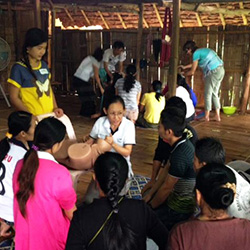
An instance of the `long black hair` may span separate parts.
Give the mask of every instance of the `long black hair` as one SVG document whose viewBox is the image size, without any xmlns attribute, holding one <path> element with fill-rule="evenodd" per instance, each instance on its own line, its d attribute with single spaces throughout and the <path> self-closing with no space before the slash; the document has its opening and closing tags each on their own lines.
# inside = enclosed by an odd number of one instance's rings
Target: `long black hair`
<svg viewBox="0 0 250 250">
<path fill-rule="evenodd" d="M 161 89 L 162 89 L 162 85 L 161 81 L 158 80 L 154 80 L 152 83 L 153 90 L 156 92 L 155 97 L 157 100 L 158 101 L 160 101 L 160 97 L 162 96 Z"/>
<path fill-rule="evenodd" d="M 131 228 L 127 224 L 124 218 L 119 215 L 119 204 L 118 202 L 120 198 L 119 194 L 125 185 L 128 174 L 128 165 L 126 160 L 119 154 L 111 152 L 107 152 L 99 156 L 94 165 L 94 170 L 96 177 L 101 189 L 105 194 L 109 202 L 111 208 L 114 212 L 108 221 L 103 230 L 106 249 L 113 250 L 124 250 L 137 249 L 136 244 L 136 240 L 135 235 Z"/>
<path fill-rule="evenodd" d="M 103 49 L 102 50 L 99 46 L 98 49 L 97 47 L 92 55 L 98 62 L 102 61 L 104 52 Z"/>
<path fill-rule="evenodd" d="M 133 87 L 135 83 L 135 79 L 136 67 L 134 64 L 129 64 L 126 69 L 126 73 L 123 89 L 124 90 L 128 93 L 130 92 L 130 91 Z"/>
<path fill-rule="evenodd" d="M 201 193 L 206 203 L 213 209 L 221 209 L 226 210 L 233 202 L 235 194 L 233 189 L 229 187 L 234 183 L 236 188 L 236 178 L 232 170 L 227 167 L 223 164 L 217 163 L 210 163 L 201 168 L 196 178 L 196 187 Z M 229 183 L 229 186 L 225 185 Z"/>
<path fill-rule="evenodd" d="M 49 117 L 42 120 L 37 126 L 35 130 L 34 139 L 34 146 L 25 154 L 22 168 L 19 174 L 18 179 L 19 189 L 16 196 L 19 206 L 21 213 L 25 218 L 26 214 L 26 204 L 31 194 L 34 194 L 34 182 L 35 178 L 39 165 L 39 161 L 37 153 L 37 150 L 44 151 L 52 148 L 56 143 L 60 143 L 64 138 L 66 133 L 66 127 L 62 122 L 57 119 L 53 117 Z"/>
<path fill-rule="evenodd" d="M 190 88 L 185 79 L 186 78 L 181 75 L 182 74 L 177 74 L 177 85 L 180 86 L 184 87 L 188 92 L 190 96 L 191 99 L 191 93 Z"/>
<path fill-rule="evenodd" d="M 18 111 L 11 113 L 8 118 L 8 133 L 14 138 L 22 131 L 26 132 L 30 129 L 31 125 L 32 118 L 32 114 L 24 111 Z M 10 150 L 9 139 L 10 138 L 6 137 L 0 141 L 0 162 L 2 162 L 6 155 L 9 151 Z"/>
<path fill-rule="evenodd" d="M 25 39 L 23 46 L 22 52 L 23 58 L 23 62 L 27 67 L 30 72 L 35 79 L 37 80 L 37 78 L 34 72 L 33 71 L 29 61 L 27 50 L 30 47 L 34 47 L 39 45 L 43 43 L 48 41 L 48 37 L 46 33 L 40 29 L 38 28 L 31 28 L 26 32 Z"/>
</svg>

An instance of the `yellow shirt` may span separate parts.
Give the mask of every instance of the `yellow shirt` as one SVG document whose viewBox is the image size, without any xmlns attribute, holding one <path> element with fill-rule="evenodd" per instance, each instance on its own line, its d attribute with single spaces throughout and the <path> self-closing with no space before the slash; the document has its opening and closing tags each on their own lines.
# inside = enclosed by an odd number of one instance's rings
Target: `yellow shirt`
<svg viewBox="0 0 250 250">
<path fill-rule="evenodd" d="M 160 117 L 161 113 L 165 106 L 165 97 L 161 96 L 159 100 L 159 102 L 155 97 L 156 92 L 153 92 L 149 93 L 145 93 L 143 97 L 141 103 L 145 108 L 144 119 L 149 123 L 158 124 L 160 120 Z"/>
<path fill-rule="evenodd" d="M 36 76 L 37 80 L 34 77 L 30 72 L 26 66 L 26 65 L 21 62 L 18 62 L 13 65 L 10 76 L 8 82 L 13 85 L 20 89 L 20 98 L 31 114 L 35 115 L 35 116 L 52 112 L 54 108 L 53 99 L 53 94 L 52 89 L 50 83 L 50 75 L 48 67 L 45 62 L 41 61 L 40 65 L 36 68 L 33 68 L 33 71 Z"/>
</svg>

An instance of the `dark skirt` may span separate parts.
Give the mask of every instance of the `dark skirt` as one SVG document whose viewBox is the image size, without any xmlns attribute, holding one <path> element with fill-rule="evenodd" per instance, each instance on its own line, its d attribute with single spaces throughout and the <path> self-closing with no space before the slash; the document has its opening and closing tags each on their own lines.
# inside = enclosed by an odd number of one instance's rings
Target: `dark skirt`
<svg viewBox="0 0 250 250">
<path fill-rule="evenodd" d="M 84 81 L 76 77 L 74 77 L 73 80 L 73 85 L 74 87 L 77 91 L 79 98 L 80 99 L 82 104 L 80 112 L 80 115 L 84 116 L 88 116 L 88 117 L 96 113 L 96 106 L 95 102 L 96 98 L 95 92 L 94 92 L 92 83 Z"/>
</svg>

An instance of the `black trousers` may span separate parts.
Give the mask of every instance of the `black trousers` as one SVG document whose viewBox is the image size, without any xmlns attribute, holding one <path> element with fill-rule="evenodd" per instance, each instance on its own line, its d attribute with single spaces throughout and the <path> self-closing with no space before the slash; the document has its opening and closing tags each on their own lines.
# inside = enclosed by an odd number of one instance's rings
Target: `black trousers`
<svg viewBox="0 0 250 250">
<path fill-rule="evenodd" d="M 96 97 L 95 93 L 93 89 L 93 85 L 89 82 L 84 81 L 76 77 L 74 77 L 73 80 L 73 85 L 74 87 L 77 91 L 79 98 L 80 99 L 82 104 L 81 106 L 80 115 L 89 117 L 90 116 L 96 113 L 96 106 L 95 101 Z"/>
</svg>

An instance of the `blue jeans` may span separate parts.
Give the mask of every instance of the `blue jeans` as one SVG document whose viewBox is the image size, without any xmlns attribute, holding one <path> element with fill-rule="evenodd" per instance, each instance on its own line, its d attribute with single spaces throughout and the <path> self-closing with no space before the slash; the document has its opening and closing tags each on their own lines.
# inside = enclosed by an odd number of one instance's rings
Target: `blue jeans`
<svg viewBox="0 0 250 250">
<path fill-rule="evenodd" d="M 178 223 L 189 219 L 193 213 L 183 213 L 177 212 L 169 207 L 166 203 L 166 202 L 154 210 L 158 217 L 163 223 L 167 228 L 170 231 L 174 225 Z"/>
</svg>

